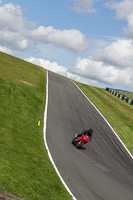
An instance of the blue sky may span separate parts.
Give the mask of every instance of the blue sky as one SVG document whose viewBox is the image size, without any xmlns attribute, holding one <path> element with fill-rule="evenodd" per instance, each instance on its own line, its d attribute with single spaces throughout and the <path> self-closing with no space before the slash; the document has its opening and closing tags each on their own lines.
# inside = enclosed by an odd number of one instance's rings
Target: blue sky
<svg viewBox="0 0 133 200">
<path fill-rule="evenodd" d="M 48 0 L 50 1 L 42 0 L 35 1 L 31 0 L 0 0 L 0 50 L 28 61 L 39 65 L 45 68 L 73 79 L 81 82 L 99 87 L 111 87 L 124 89 L 133 91 L 133 28 L 133 0 L 109 0 L 111 1 L 100 0 Z"/>
</svg>

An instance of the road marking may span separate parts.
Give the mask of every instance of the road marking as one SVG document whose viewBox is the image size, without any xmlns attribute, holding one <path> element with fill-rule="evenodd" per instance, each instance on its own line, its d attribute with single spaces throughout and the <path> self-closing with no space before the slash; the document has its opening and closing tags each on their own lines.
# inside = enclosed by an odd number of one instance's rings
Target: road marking
<svg viewBox="0 0 133 200">
<path fill-rule="evenodd" d="M 44 129 L 43 127 L 44 141 L 45 145 L 48 152 L 48 157 L 49 155 L 50 160 L 52 163 L 54 167 L 56 172 L 61 180 L 63 184 L 69 193 L 73 198 L 73 200 L 77 200 L 72 193 L 66 184 L 58 170 L 51 155 L 50 151 L 48 147 L 48 145 L 46 139 L 46 130 L 47 116 L 48 102 L 48 69 L 47 71 L 47 78 L 46 93 L 46 101 L 44 115 Z"/>
</svg>

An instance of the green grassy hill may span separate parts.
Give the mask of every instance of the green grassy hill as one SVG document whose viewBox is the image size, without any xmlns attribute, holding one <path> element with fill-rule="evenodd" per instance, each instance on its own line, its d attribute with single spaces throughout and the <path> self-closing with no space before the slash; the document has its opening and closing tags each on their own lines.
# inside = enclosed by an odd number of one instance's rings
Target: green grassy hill
<svg viewBox="0 0 133 200">
<path fill-rule="evenodd" d="M 0 52 L 0 189 L 4 190 L 27 199 L 36 200 L 57 200 L 72 199 L 62 184 L 53 167 L 49 159 L 45 148 L 43 136 L 43 118 L 45 105 L 46 85 L 46 71 L 42 68 L 19 59 Z M 40 126 L 38 126 L 38 122 L 40 119 Z"/>
</svg>

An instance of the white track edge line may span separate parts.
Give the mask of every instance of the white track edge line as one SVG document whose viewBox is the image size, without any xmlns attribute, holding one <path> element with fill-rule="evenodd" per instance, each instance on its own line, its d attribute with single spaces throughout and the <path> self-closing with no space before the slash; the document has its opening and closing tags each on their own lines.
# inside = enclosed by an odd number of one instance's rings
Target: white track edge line
<svg viewBox="0 0 133 200">
<path fill-rule="evenodd" d="M 48 145 L 46 139 L 46 128 L 47 116 L 48 102 L 48 69 L 47 71 L 47 77 L 46 92 L 46 101 L 45 105 L 44 118 L 44 125 L 43 129 L 44 141 L 46 148 L 47 152 L 48 150 L 48 155 L 50 159 L 50 160 L 54 167 L 57 174 L 65 187 L 71 196 L 72 196 L 73 200 L 77 200 L 72 193 L 66 184 L 58 170 L 51 155 L 50 151 L 48 147 Z"/>
<path fill-rule="evenodd" d="M 127 148 L 118 135 L 115 131 L 107 120 L 97 108 L 91 101 L 84 93 L 77 85 L 71 80 L 73 84 L 75 84 L 75 85 L 86 98 L 94 107 L 97 111 L 103 118 L 111 129 L 115 135 L 121 143 L 131 157 L 133 160 L 133 156 Z"/>
</svg>

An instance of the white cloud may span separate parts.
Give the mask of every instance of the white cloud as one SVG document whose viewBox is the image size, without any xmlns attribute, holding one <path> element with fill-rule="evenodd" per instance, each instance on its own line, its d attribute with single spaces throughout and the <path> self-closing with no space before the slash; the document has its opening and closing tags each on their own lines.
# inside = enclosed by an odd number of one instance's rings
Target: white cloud
<svg viewBox="0 0 133 200">
<path fill-rule="evenodd" d="M 124 29 L 125 32 L 128 37 L 133 39 L 133 0 L 122 0 L 124 1 L 116 2 L 112 1 L 108 3 L 106 3 L 106 5 L 108 8 L 116 10 L 116 18 L 119 19 L 123 19 L 127 20 L 128 26 L 127 24 L 127 28 Z"/>
<path fill-rule="evenodd" d="M 0 43 L 3 45 L 8 46 L 14 50 L 23 50 L 27 49 L 29 45 L 28 44 L 28 40 L 22 36 L 20 36 L 22 35 L 16 32 L 12 32 L 7 30 L 0 30 Z"/>
<path fill-rule="evenodd" d="M 55 29 L 51 26 L 49 27 L 39 26 L 38 28 L 28 33 L 29 35 L 30 33 L 30 37 L 37 41 L 46 42 L 54 44 L 58 46 L 63 47 L 75 52 L 79 53 L 88 49 L 88 45 L 89 45 L 87 40 L 85 36 L 79 31 L 75 29 L 65 30 L 59 30 Z"/>
<path fill-rule="evenodd" d="M 15 53 L 17 52 L 13 51 L 5 46 L 0 46 L 0 51 L 8 54 L 16 56 L 15 55 L 17 54 Z"/>
<path fill-rule="evenodd" d="M 116 10 L 116 17 L 119 19 L 127 19 L 129 15 L 133 13 L 133 1 L 131 0 L 124 0 L 119 2 L 111 1 L 107 3 L 106 4 L 106 5 L 108 8 Z"/>
<path fill-rule="evenodd" d="M 125 32 L 128 37 L 133 39 L 133 14 L 132 14 L 128 16 L 128 25 L 126 29 L 125 27 Z"/>
<path fill-rule="evenodd" d="M 73 0 L 74 2 L 74 9 L 73 7 L 74 11 L 81 13 L 84 12 L 89 12 L 90 13 L 95 12 L 94 8 L 93 7 L 93 1 L 95 0 Z"/>
<path fill-rule="evenodd" d="M 14 50 L 26 50 L 28 47 L 29 46 L 27 38 L 23 35 L 23 31 L 27 25 L 28 23 L 31 28 L 32 24 L 33 23 L 26 22 L 23 18 L 22 14 L 22 10 L 20 6 L 19 5 L 15 5 L 11 3 L 7 4 L 6 4 L 0 7 L 0 16 L 2 16 L 0 19 L 0 43 L 1 45 L 11 49 Z"/>
<path fill-rule="evenodd" d="M 67 76 L 67 72 L 68 70 L 67 68 L 63 66 L 58 64 L 59 63 L 53 62 L 48 61 L 50 60 L 40 59 L 42 58 L 28 57 L 30 58 L 25 58 L 26 61 L 33 63 L 42 67 L 45 69 L 47 69 L 54 72 L 62 75 Z"/>
<path fill-rule="evenodd" d="M 122 86 L 130 89 L 133 90 L 133 78 L 132 80 L 133 72 L 133 40 L 125 40 L 127 39 L 120 40 L 120 39 L 108 45 L 104 48 L 102 50 L 98 50 L 91 53 L 91 57 L 85 58 L 78 58 L 75 67 L 71 68 L 70 71 L 71 73 L 76 74 L 83 77 L 99 82 L 98 84 L 101 85 L 101 83 L 112 85 L 113 84 L 118 85 L 122 85 Z"/>
<path fill-rule="evenodd" d="M 90 57 L 91 58 L 82 58 L 84 59 L 79 58 L 77 59 L 76 66 L 72 68 L 71 67 L 71 72 L 75 73 L 84 77 L 99 81 L 113 83 L 116 78 L 115 74 L 115 70 L 113 66 L 110 65 L 106 66 L 105 66 L 103 62 L 99 61 L 92 60 L 94 59 Z"/>
<path fill-rule="evenodd" d="M 0 16 L 3 16 L 0 19 L 0 28 L 1 30 L 5 29 L 15 32 L 22 30 L 22 29 L 24 25 L 24 21 L 22 15 L 22 10 L 20 6 L 19 5 L 15 5 L 11 3 L 7 4 L 6 4 L 0 7 Z"/>
<path fill-rule="evenodd" d="M 132 80 L 133 73 L 133 69 L 129 67 L 130 68 L 118 68 L 112 65 L 106 65 L 104 62 L 100 61 L 93 60 L 93 58 L 82 58 L 84 59 L 78 58 L 77 62 L 75 67 L 71 68 L 71 70 L 70 72 L 86 78 L 88 78 L 93 80 L 99 82 L 99 86 L 102 83 L 109 85 L 115 84 L 116 85 L 120 85 L 120 84 L 131 89 L 133 89 L 133 78 Z"/>
<path fill-rule="evenodd" d="M 113 65 L 117 67 L 117 68 L 120 67 L 126 68 L 131 67 L 133 68 L 133 40 L 129 39 L 118 39 L 118 40 L 113 42 L 109 45 L 104 48 L 104 49 L 96 51 L 93 53 L 93 57 L 97 60 L 99 60 L 104 62 L 110 65 Z"/>
<path fill-rule="evenodd" d="M 34 23 L 25 21 L 23 15 L 22 8 L 18 5 L 14 5 L 13 3 L 9 3 L 4 5 L 0 7 L 0 16 L 2 16 L 0 19 L 0 44 L 12 48 L 16 50 L 26 50 L 28 47 L 36 42 L 39 42 L 50 43 L 56 46 L 65 48 L 77 53 L 79 53 L 84 51 L 89 48 L 88 47 L 88 41 L 85 36 L 80 31 L 76 29 L 64 30 L 59 30 L 55 29 L 51 26 L 48 27 L 42 26 L 37 27 L 39 28 L 33 29 Z"/>
</svg>

